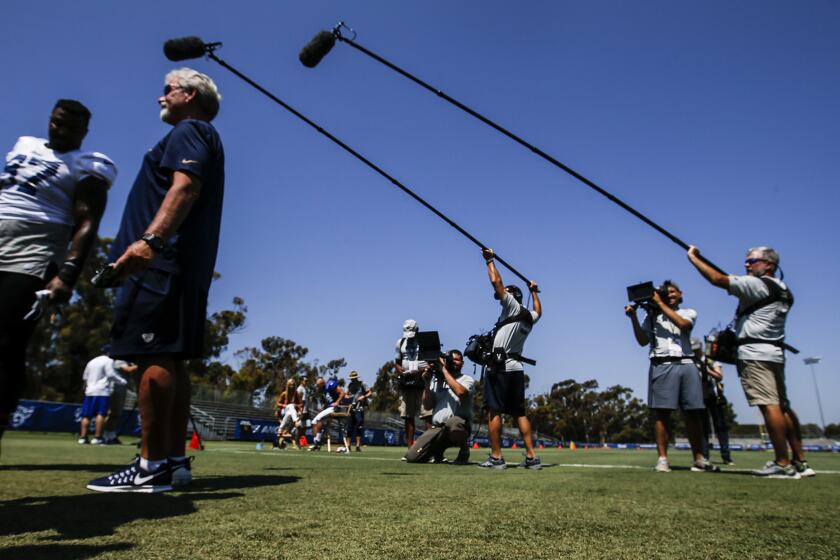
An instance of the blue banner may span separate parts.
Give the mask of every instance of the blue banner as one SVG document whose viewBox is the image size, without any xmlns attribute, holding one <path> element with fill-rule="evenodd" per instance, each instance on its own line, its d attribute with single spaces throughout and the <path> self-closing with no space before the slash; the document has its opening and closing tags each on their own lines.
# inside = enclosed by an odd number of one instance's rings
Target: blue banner
<svg viewBox="0 0 840 560">
<path fill-rule="evenodd" d="M 43 401 L 20 400 L 16 409 L 10 418 L 9 427 L 16 430 L 47 432 L 61 432 L 78 433 L 81 416 L 81 404 L 59 403 Z M 130 434 L 139 433 L 139 418 L 136 410 L 123 410 L 120 422 L 118 426 L 122 427 L 122 434 Z"/>
</svg>

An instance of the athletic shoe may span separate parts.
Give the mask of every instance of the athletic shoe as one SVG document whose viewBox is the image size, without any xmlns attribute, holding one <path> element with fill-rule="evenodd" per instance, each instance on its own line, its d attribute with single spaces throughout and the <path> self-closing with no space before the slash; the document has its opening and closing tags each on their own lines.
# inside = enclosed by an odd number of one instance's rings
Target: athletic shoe
<svg viewBox="0 0 840 560">
<path fill-rule="evenodd" d="M 399 459 L 403 462 L 407 462 L 407 458 L 408 457 L 404 456 Z"/>
<path fill-rule="evenodd" d="M 794 467 L 801 477 L 811 477 L 816 476 L 816 472 L 809 466 L 807 462 L 803 461 L 801 462 L 797 461 L 793 461 L 792 463 Z"/>
<path fill-rule="evenodd" d="M 122 443 L 118 436 L 113 438 L 107 439 L 104 442 L 105 445 L 122 445 Z"/>
<path fill-rule="evenodd" d="M 532 458 L 528 458 L 527 455 L 522 462 L 517 467 L 534 470 L 540 470 L 542 467 L 540 458 L 537 455 Z"/>
<path fill-rule="evenodd" d="M 445 457 L 441 455 L 442 456 L 437 456 L 432 459 L 431 463 L 436 464 L 448 464 L 449 460 L 445 458 Z"/>
<path fill-rule="evenodd" d="M 309 452 L 310 451 L 320 451 L 321 449 L 321 448 L 320 444 L 313 444 L 308 447 Z"/>
<path fill-rule="evenodd" d="M 87 444 L 89 443 L 86 437 L 80 437 L 77 442 L 79 443 L 77 444 Z"/>
<path fill-rule="evenodd" d="M 660 457 L 657 462 L 654 468 L 655 472 L 671 472 L 670 466 L 667 458 Z"/>
<path fill-rule="evenodd" d="M 753 470 L 751 474 L 754 476 L 759 477 L 783 479 L 800 479 L 801 475 L 792 464 L 784 466 L 779 465 L 773 461 L 768 461 L 765 465 L 763 469 Z"/>
<path fill-rule="evenodd" d="M 166 463 L 153 473 L 141 468 L 139 458 L 136 457 L 126 468 L 116 471 L 111 475 L 90 481 L 86 488 L 91 490 L 103 492 L 125 492 L 156 493 L 172 490 L 172 478 L 170 468 Z"/>
<path fill-rule="evenodd" d="M 341 447 L 337 449 L 337 453 L 342 454 L 350 454 L 351 452 L 349 448 L 345 447 Z"/>
<path fill-rule="evenodd" d="M 355 449 L 356 452 L 361 452 L 362 450 L 360 446 L 356 446 Z"/>
<path fill-rule="evenodd" d="M 105 442 L 105 440 L 101 438 L 94 437 L 90 442 L 91 445 L 103 445 Z"/>
<path fill-rule="evenodd" d="M 690 470 L 693 472 L 720 472 L 720 468 L 718 466 L 714 465 L 707 459 L 703 459 L 702 461 L 695 461 Z"/>
<path fill-rule="evenodd" d="M 507 468 L 507 466 L 503 458 L 495 458 L 490 455 L 487 460 L 477 466 L 481 468 L 503 470 Z"/>
<path fill-rule="evenodd" d="M 168 459 L 167 465 L 171 472 L 173 487 L 180 487 L 187 486 L 192 482 L 191 463 L 196 456 L 188 456 L 181 460 L 176 460 Z"/>
</svg>

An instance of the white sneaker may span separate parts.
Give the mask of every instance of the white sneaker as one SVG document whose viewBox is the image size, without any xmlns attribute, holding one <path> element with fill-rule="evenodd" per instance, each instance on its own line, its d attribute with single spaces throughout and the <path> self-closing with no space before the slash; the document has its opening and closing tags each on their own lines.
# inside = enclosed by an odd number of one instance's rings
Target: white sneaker
<svg viewBox="0 0 840 560">
<path fill-rule="evenodd" d="M 102 445 L 104 444 L 104 440 L 102 438 L 98 438 L 94 437 L 90 442 L 91 445 Z"/>
<path fill-rule="evenodd" d="M 79 443 L 77 444 L 87 444 L 89 443 L 87 439 L 88 438 L 84 438 L 80 437 L 77 442 Z"/>
<path fill-rule="evenodd" d="M 654 468 L 655 472 L 671 472 L 670 466 L 667 458 L 660 457 L 657 462 Z"/>
</svg>

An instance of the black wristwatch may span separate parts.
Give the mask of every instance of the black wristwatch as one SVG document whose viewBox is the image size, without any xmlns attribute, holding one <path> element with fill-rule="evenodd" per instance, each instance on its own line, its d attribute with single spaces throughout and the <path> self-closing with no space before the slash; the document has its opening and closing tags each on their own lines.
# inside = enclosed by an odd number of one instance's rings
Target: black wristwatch
<svg viewBox="0 0 840 560">
<path fill-rule="evenodd" d="M 165 240 L 154 234 L 150 233 L 145 233 L 141 238 L 154 252 L 159 254 L 163 254 L 167 251 L 169 247 Z"/>
</svg>

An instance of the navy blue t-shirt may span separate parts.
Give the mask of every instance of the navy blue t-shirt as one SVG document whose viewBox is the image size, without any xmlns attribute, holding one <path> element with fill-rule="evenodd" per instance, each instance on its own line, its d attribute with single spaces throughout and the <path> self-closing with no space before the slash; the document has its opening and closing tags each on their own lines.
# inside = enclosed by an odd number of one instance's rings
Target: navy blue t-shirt
<svg viewBox="0 0 840 560">
<path fill-rule="evenodd" d="M 119 231 L 111 248 L 110 261 L 114 261 L 122 255 L 128 246 L 141 238 L 159 210 L 171 184 L 173 171 L 185 172 L 201 180 L 200 194 L 178 231 L 167 240 L 176 251 L 170 261 L 157 254 L 152 267 L 180 273 L 190 280 L 207 289 L 211 281 L 218 247 L 224 187 L 224 152 L 220 137 L 214 127 L 206 121 L 189 119 L 177 123 L 169 133 L 147 153 L 127 199 Z"/>
</svg>

